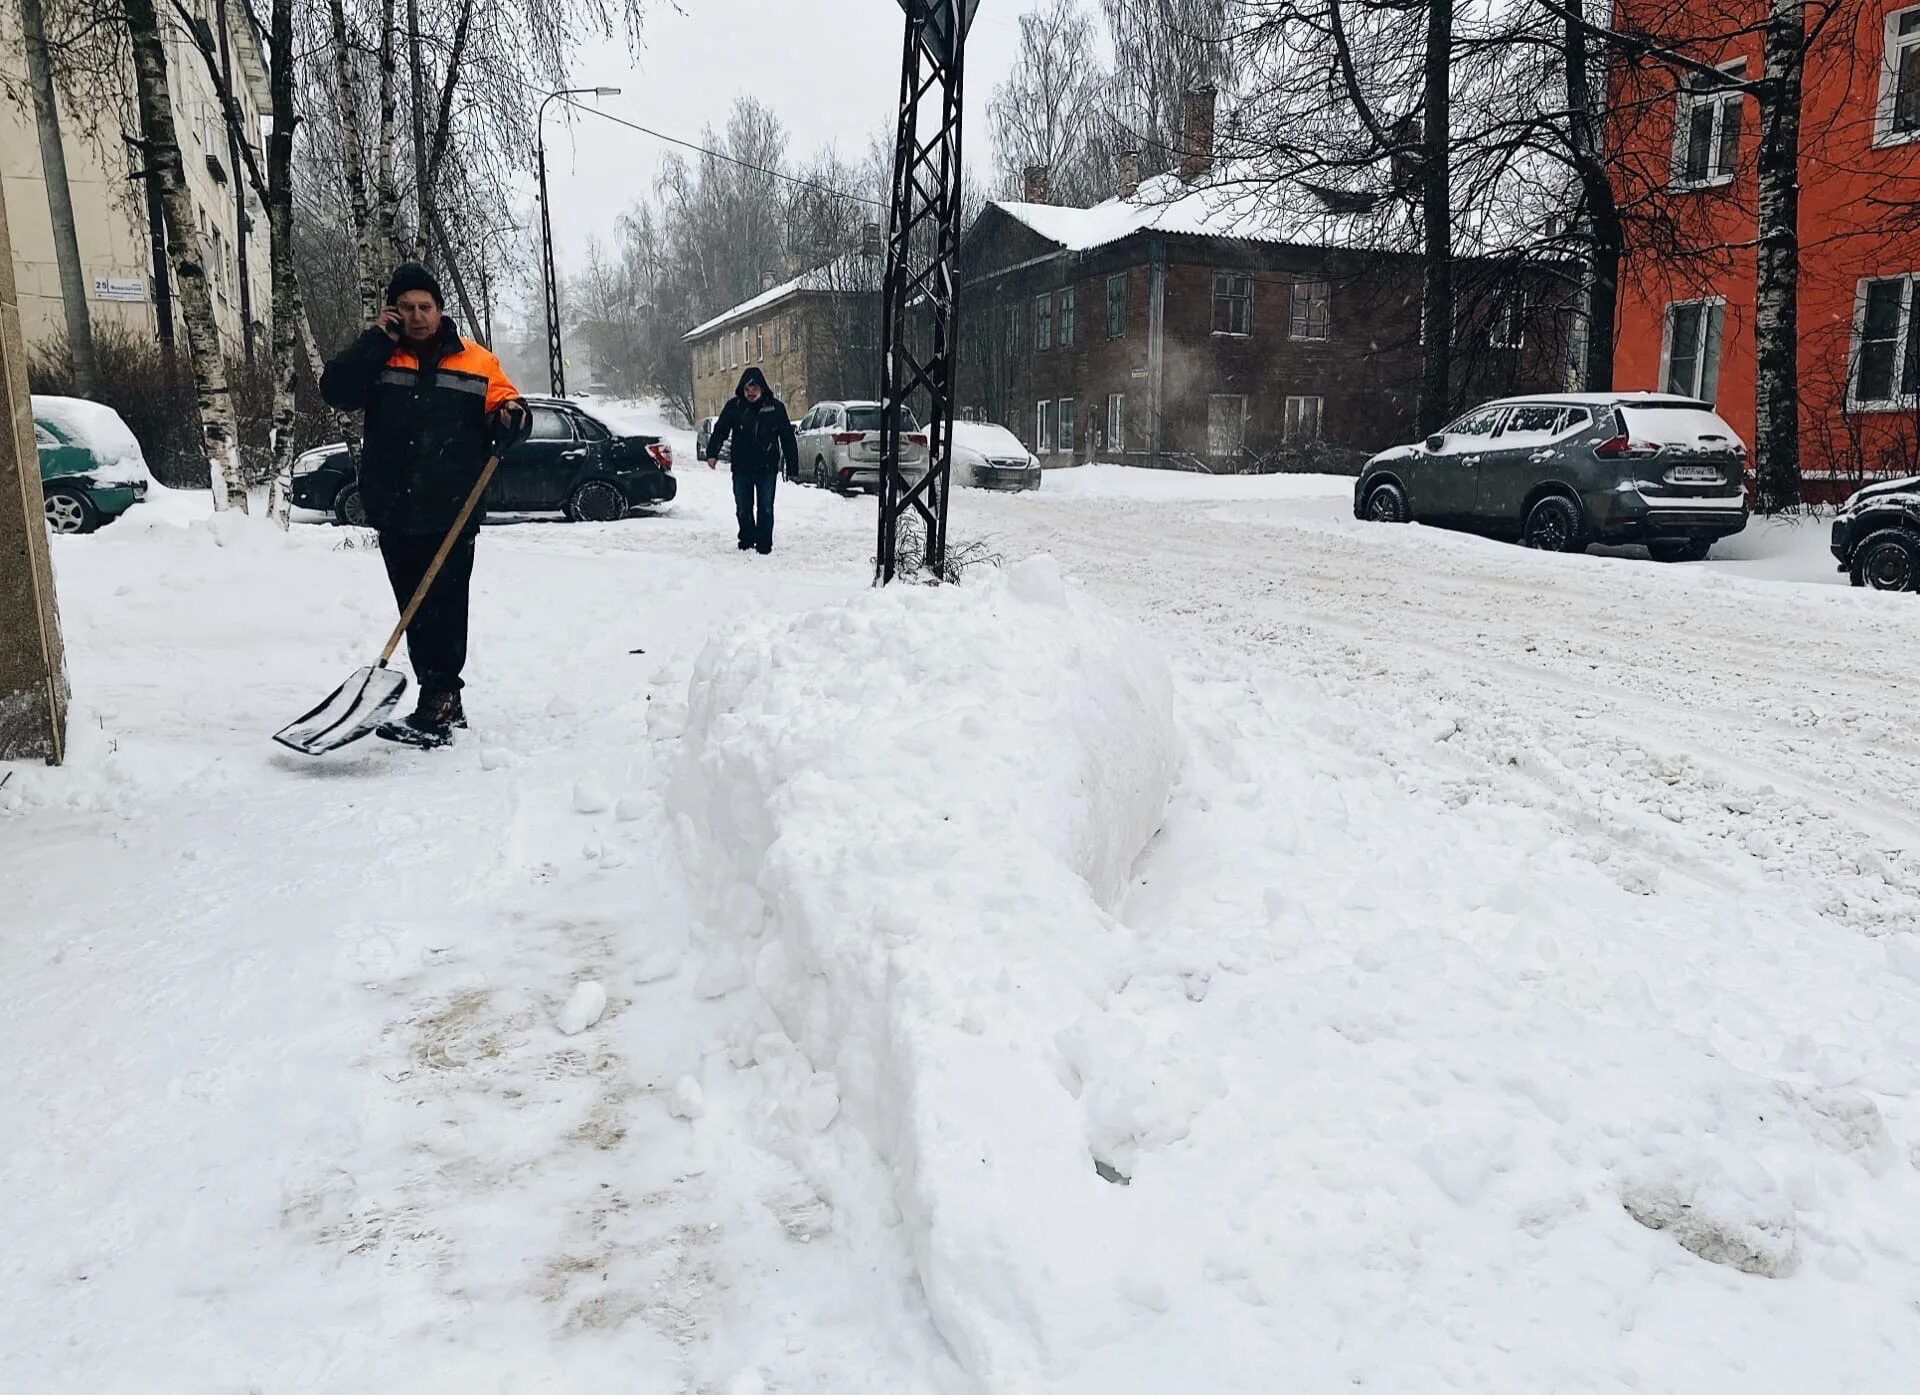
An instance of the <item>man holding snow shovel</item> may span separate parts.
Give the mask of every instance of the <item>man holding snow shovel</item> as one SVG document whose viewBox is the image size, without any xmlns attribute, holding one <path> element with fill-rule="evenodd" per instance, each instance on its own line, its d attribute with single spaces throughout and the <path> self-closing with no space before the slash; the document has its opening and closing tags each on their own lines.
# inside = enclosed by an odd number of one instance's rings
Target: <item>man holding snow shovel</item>
<svg viewBox="0 0 1920 1395">
<path fill-rule="evenodd" d="M 374 325 L 325 366 L 319 385 L 323 399 L 338 410 L 364 410 L 365 426 L 357 478 L 368 521 L 375 529 L 397 604 L 404 610 L 475 486 L 498 438 L 513 439 L 526 419 L 527 406 L 491 351 L 459 335 L 444 311 L 440 287 L 430 270 L 410 261 L 392 273 L 385 304 Z M 456 727 L 465 728 L 461 674 L 467 654 L 469 595 L 475 541 L 483 510 L 476 508 L 407 629 L 409 652 L 419 689 L 418 706 L 405 720 L 380 726 L 378 736 L 418 747 L 445 745 Z"/>
</svg>

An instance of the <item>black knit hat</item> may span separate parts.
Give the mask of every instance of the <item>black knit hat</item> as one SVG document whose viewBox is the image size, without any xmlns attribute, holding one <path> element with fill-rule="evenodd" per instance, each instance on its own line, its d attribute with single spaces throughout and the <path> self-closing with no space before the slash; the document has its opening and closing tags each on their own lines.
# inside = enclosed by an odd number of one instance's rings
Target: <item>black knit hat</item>
<svg viewBox="0 0 1920 1395">
<path fill-rule="evenodd" d="M 401 295 L 410 291 L 424 291 L 432 296 L 437 306 L 445 307 L 440 285 L 432 272 L 419 262 L 408 261 L 400 264 L 393 273 L 387 287 L 386 302 L 390 306 L 396 304 Z"/>
</svg>

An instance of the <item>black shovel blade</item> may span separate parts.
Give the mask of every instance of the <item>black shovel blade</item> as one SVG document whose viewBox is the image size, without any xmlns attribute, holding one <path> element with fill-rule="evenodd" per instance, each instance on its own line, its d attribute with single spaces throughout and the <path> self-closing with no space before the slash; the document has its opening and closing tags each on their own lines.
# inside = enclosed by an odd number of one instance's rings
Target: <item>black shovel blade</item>
<svg viewBox="0 0 1920 1395">
<path fill-rule="evenodd" d="M 361 668 L 316 707 L 274 735 L 274 741 L 303 754 L 316 755 L 335 750 L 371 733 L 394 709 L 408 684 L 405 675 L 385 666 Z"/>
</svg>

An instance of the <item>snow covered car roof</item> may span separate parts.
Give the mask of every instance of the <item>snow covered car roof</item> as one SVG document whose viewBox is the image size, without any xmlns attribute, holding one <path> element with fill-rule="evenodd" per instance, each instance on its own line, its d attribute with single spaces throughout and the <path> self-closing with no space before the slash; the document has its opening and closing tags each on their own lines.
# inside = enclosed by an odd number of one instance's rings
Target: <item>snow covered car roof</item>
<svg viewBox="0 0 1920 1395">
<path fill-rule="evenodd" d="M 1693 408 L 1711 411 L 1713 405 L 1699 399 L 1673 394 L 1644 391 L 1598 393 L 1594 392 L 1544 392 L 1503 398 L 1484 403 L 1481 407 L 1542 403 L 1574 405 L 1614 405 Z"/>
<path fill-rule="evenodd" d="M 977 452 L 1019 456 L 1024 459 L 1029 455 L 1027 449 L 1009 429 L 996 423 L 972 421 L 956 421 L 954 425 L 954 443 L 957 448 L 968 448 Z"/>
<path fill-rule="evenodd" d="M 89 473 L 102 482 L 150 482 L 150 476 L 140 445 L 119 414 L 109 406 L 86 399 L 38 394 L 31 396 L 31 411 L 36 420 L 49 426 L 73 444 L 85 448 L 95 459 L 98 467 Z"/>
</svg>

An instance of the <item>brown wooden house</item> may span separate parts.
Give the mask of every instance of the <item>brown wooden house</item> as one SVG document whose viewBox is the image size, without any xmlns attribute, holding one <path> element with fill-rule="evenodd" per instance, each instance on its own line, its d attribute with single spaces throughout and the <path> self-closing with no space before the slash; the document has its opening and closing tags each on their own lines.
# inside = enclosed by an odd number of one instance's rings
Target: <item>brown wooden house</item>
<svg viewBox="0 0 1920 1395">
<path fill-rule="evenodd" d="M 961 413 L 1011 428 L 1048 466 L 1095 460 L 1213 470 L 1345 467 L 1390 444 L 1412 439 L 1420 374 L 1421 262 L 1381 221 L 1407 215 L 1398 204 L 1392 212 L 1335 211 L 1339 200 L 1303 188 L 1278 196 L 1272 185 L 1237 182 L 1207 160 L 1136 185 L 1088 210 L 1028 201 L 989 203 L 962 241 Z M 1491 397 L 1567 386 L 1565 332 L 1573 285 L 1556 270 L 1499 258 L 1462 259 L 1456 313 L 1457 406 Z M 1035 170 L 1028 191 L 1044 197 L 1045 178 Z"/>
<path fill-rule="evenodd" d="M 682 336 L 689 348 L 695 418 L 715 416 L 734 391 L 745 367 L 757 365 L 796 421 L 817 401 L 877 397 L 879 389 L 879 266 L 871 258 L 845 257 L 808 271 L 712 317 Z"/>
</svg>

